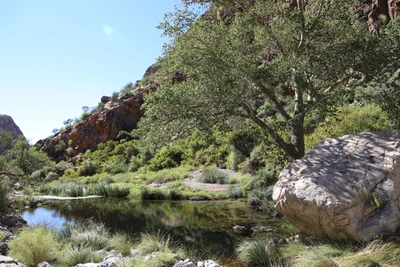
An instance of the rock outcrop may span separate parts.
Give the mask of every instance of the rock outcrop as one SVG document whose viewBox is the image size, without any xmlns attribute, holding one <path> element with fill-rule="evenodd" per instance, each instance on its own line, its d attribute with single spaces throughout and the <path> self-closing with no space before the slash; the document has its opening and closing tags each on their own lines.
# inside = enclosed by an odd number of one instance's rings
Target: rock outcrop
<svg viewBox="0 0 400 267">
<path fill-rule="evenodd" d="M 8 131 L 12 133 L 14 138 L 16 138 L 20 135 L 23 135 L 22 131 L 20 129 L 16 124 L 11 116 L 5 115 L 0 114 L 0 131 Z"/>
<path fill-rule="evenodd" d="M 121 95 L 118 99 L 107 101 L 103 108 L 94 111 L 79 123 L 69 129 L 56 134 L 52 139 L 38 141 L 42 144 L 42 149 L 48 156 L 57 161 L 66 160 L 89 149 L 93 151 L 97 149 L 97 145 L 114 139 L 120 131 L 125 131 L 129 132 L 135 128 L 138 122 L 143 115 L 143 110 L 139 109 L 143 103 L 143 97 L 149 90 L 140 86 L 132 93 Z M 70 145 L 73 149 L 73 154 L 68 154 L 65 149 L 61 150 L 56 148 L 60 141 L 64 143 L 66 149 Z"/>
<path fill-rule="evenodd" d="M 379 29 L 383 26 L 385 22 L 393 19 L 400 15 L 400 0 L 366 0 L 361 6 L 359 10 L 359 14 L 360 14 L 362 18 L 368 21 L 370 31 L 374 33 L 379 33 Z"/>
<path fill-rule="evenodd" d="M 301 232 L 310 237 L 321 239 L 368 241 L 383 233 L 393 234 L 400 225 L 400 132 L 391 130 L 382 132 L 369 132 L 353 135 L 347 135 L 337 139 L 327 139 L 302 158 L 293 162 L 280 173 L 279 179 L 274 188 L 273 197 L 276 208 L 299 228 Z"/>
<path fill-rule="evenodd" d="M 3 214 L 5 213 L 0 213 L 0 232 L 3 236 L 4 234 L 4 239 L 0 241 L 0 255 L 6 255 L 8 251 L 8 241 L 13 237 L 13 233 L 12 232 L 20 228 L 25 226 L 27 223 L 25 220 L 18 216 Z M 0 260 L 0 267 L 2 266 L 2 261 Z M 1 259 L 5 259 L 4 258 L 0 258 Z"/>
</svg>

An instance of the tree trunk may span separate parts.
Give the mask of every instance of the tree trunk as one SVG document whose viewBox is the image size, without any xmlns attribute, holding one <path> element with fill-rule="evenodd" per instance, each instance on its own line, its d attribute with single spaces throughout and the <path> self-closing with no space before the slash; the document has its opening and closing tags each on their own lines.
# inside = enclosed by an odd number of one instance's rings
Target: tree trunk
<svg viewBox="0 0 400 267">
<path fill-rule="evenodd" d="M 304 114 L 299 114 L 295 117 L 294 117 L 292 122 L 291 129 L 291 147 L 290 156 L 294 159 L 298 159 L 305 155 L 305 151 L 304 132 Z"/>
</svg>

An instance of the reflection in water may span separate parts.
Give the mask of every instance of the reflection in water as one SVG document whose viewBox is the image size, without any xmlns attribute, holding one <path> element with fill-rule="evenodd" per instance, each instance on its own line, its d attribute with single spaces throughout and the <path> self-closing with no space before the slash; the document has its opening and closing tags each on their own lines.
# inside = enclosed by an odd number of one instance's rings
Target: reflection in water
<svg viewBox="0 0 400 267">
<path fill-rule="evenodd" d="M 40 225 L 46 225 L 52 228 L 59 229 L 61 229 L 64 224 L 67 223 L 73 223 L 73 220 L 67 218 L 61 215 L 55 210 L 51 208 L 43 207 L 41 207 L 34 210 L 24 212 L 22 216 L 27 222 L 29 226 Z"/>
<path fill-rule="evenodd" d="M 231 257 L 237 244 L 244 236 L 233 232 L 232 227 L 236 225 L 243 225 L 249 228 L 256 225 L 261 225 L 276 229 L 278 221 L 270 218 L 264 213 L 256 212 L 247 208 L 244 202 L 240 200 L 232 201 L 218 201 L 196 202 L 189 201 L 169 202 L 164 201 L 156 202 L 131 202 L 119 199 L 102 198 L 97 199 L 62 201 L 49 202 L 45 208 L 39 208 L 33 211 L 25 212 L 23 216 L 30 226 L 39 223 L 45 223 L 60 229 L 65 222 L 73 222 L 80 219 L 90 219 L 103 223 L 113 231 L 123 231 L 136 237 L 139 233 L 160 231 L 170 234 L 173 239 L 194 250 L 199 254 L 203 252 L 218 256 Z"/>
</svg>

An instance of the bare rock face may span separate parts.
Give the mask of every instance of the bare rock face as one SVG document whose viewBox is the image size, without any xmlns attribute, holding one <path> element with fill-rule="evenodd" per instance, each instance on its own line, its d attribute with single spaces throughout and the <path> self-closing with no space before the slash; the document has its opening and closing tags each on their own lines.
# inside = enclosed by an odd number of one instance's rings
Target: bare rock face
<svg viewBox="0 0 400 267">
<path fill-rule="evenodd" d="M 337 139 L 327 139 L 302 158 L 295 161 L 282 171 L 273 191 L 273 198 L 276 208 L 299 228 L 305 235 L 319 239 L 369 241 L 378 235 L 384 233 L 393 234 L 400 225 L 400 132 L 391 130 L 382 132 L 369 132 L 353 135 L 347 135 Z"/>
<path fill-rule="evenodd" d="M 11 116 L 5 115 L 0 114 L 0 131 L 8 131 L 12 133 L 14 137 L 15 138 L 16 138 L 20 135 L 23 135 L 22 131 L 20 129 L 15 123 Z"/>
<path fill-rule="evenodd" d="M 400 0 L 365 0 L 359 9 L 359 13 L 361 17 L 368 21 L 370 31 L 373 33 L 379 33 L 380 28 L 382 27 L 385 22 L 393 19 L 400 15 Z"/>
<path fill-rule="evenodd" d="M 52 139 L 48 140 L 42 141 L 43 145 L 41 149 L 50 157 L 57 161 L 66 160 L 75 156 L 82 152 L 84 153 L 88 149 L 92 151 L 96 150 L 98 144 L 114 139 L 120 131 L 125 131 L 129 132 L 135 128 L 140 118 L 143 116 L 143 112 L 140 108 L 143 103 L 143 95 L 149 91 L 145 88 L 138 87 L 133 94 L 124 95 L 115 100 L 107 102 L 104 108 L 94 111 L 86 118 L 81 122 L 68 130 L 61 133 L 56 134 Z M 56 145 L 63 141 L 66 149 L 71 144 L 73 151 L 72 155 L 63 150 L 56 149 Z"/>
</svg>

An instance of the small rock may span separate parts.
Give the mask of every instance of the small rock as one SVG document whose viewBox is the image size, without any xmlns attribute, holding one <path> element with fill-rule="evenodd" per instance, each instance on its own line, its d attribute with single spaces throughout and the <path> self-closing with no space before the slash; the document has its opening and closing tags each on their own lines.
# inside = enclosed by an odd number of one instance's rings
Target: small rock
<svg viewBox="0 0 400 267">
<path fill-rule="evenodd" d="M 251 231 L 255 233 L 262 232 L 270 232 L 273 230 L 269 228 L 267 228 L 264 226 L 254 226 L 250 228 Z"/>
<path fill-rule="evenodd" d="M 245 226 L 235 225 L 234 227 L 233 225 L 233 230 L 234 232 L 243 233 L 247 231 L 246 227 Z"/>
<path fill-rule="evenodd" d="M 204 263 L 204 267 L 221 267 L 219 264 L 212 260 L 206 260 Z"/>
<path fill-rule="evenodd" d="M 22 185 L 18 182 L 14 184 L 14 190 L 18 190 L 22 189 Z"/>
<path fill-rule="evenodd" d="M 16 260 L 10 257 L 6 256 L 0 255 L 0 267 L 26 267 L 26 266 L 20 263 Z"/>
<path fill-rule="evenodd" d="M 156 255 L 156 253 L 154 252 L 145 256 L 145 261 L 147 261 L 153 259 Z"/>
<path fill-rule="evenodd" d="M 47 262 L 43 262 L 39 264 L 38 265 L 37 267 L 53 267 Z"/>
<path fill-rule="evenodd" d="M 192 259 L 187 259 L 183 261 L 182 260 L 178 262 L 178 263 L 173 266 L 174 267 L 197 267 L 198 265 L 196 261 Z"/>
</svg>

